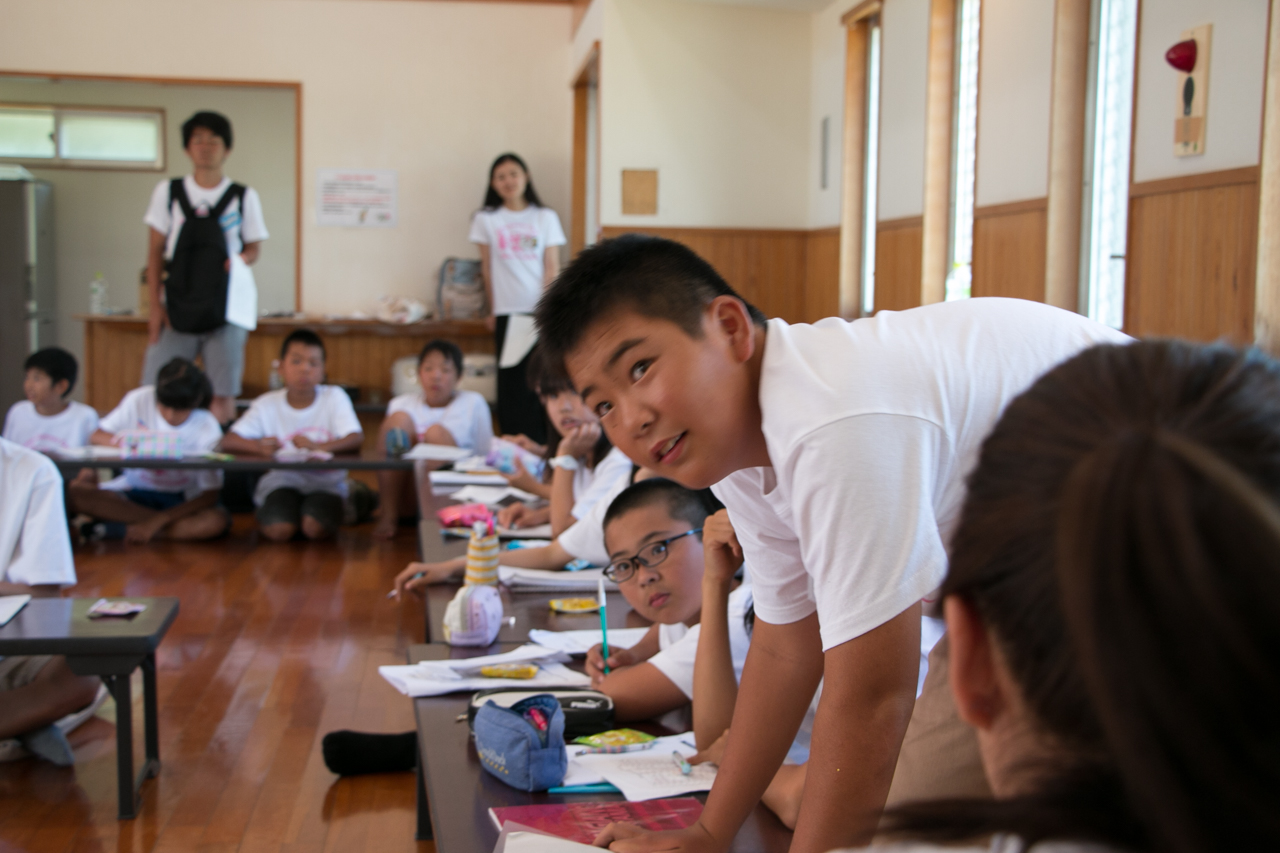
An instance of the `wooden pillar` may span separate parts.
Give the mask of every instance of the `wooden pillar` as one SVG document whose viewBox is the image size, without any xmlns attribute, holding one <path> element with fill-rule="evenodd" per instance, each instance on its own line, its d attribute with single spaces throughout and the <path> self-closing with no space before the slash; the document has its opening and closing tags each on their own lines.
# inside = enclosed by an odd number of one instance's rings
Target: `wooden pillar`
<svg viewBox="0 0 1280 853">
<path fill-rule="evenodd" d="M 839 265 L 839 315 L 848 318 L 856 317 L 860 314 L 864 223 L 865 166 L 866 156 L 867 63 L 868 41 L 867 28 L 859 22 L 846 22 L 846 55 L 842 158 L 842 190 Z"/>
<path fill-rule="evenodd" d="M 1271 0 L 1268 33 L 1268 53 L 1264 108 L 1259 197 L 1258 241 L 1255 290 L 1254 339 L 1256 344 L 1274 355 L 1280 355 L 1280 20 L 1276 0 Z"/>
<path fill-rule="evenodd" d="M 1091 7 L 1090 0 L 1056 0 L 1052 81 L 1044 302 L 1073 312 L 1079 309 L 1079 275 L 1088 64 L 1088 48 Z"/>
<path fill-rule="evenodd" d="M 922 247 L 921 305 L 944 301 L 949 249 L 954 82 L 957 0 L 932 0 L 930 8 L 927 78 L 925 176 Z"/>
</svg>

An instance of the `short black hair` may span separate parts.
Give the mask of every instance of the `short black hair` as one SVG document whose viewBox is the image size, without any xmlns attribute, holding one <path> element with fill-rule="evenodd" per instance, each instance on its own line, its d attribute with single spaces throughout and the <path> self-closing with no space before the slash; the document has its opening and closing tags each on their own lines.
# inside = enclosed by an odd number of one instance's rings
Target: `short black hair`
<svg viewBox="0 0 1280 853">
<path fill-rule="evenodd" d="M 295 343 L 307 346 L 318 347 L 322 353 L 322 357 L 327 358 L 325 346 L 320 336 L 311 329 L 302 328 L 292 331 L 282 342 L 279 358 L 284 359 L 290 346 Z"/>
<path fill-rule="evenodd" d="M 463 354 L 460 348 L 453 342 L 441 339 L 433 339 L 426 344 L 421 351 L 418 360 L 419 368 L 430 353 L 437 352 L 454 364 L 458 376 L 462 377 L 463 367 Z"/>
<path fill-rule="evenodd" d="M 692 528 L 701 527 L 707 516 L 719 510 L 722 506 L 709 489 L 691 490 L 670 479 L 657 477 L 639 481 L 630 486 L 616 496 L 606 511 L 602 526 L 606 529 L 615 520 L 629 512 L 655 504 L 663 504 L 671 518 L 688 522 Z"/>
<path fill-rule="evenodd" d="M 576 391 L 568 377 L 551 358 L 545 347 L 535 345 L 530 354 L 526 369 L 526 380 L 528 387 L 542 399 L 552 398 L 567 391 Z"/>
<path fill-rule="evenodd" d="M 189 146 L 192 135 L 197 128 L 204 128 L 222 138 L 228 151 L 232 148 L 233 140 L 231 124 L 227 118 L 219 113 L 210 111 L 200 111 L 191 116 L 182 126 L 183 149 Z"/>
<path fill-rule="evenodd" d="M 208 407 L 212 400 L 213 394 L 212 386 L 206 375 L 192 362 L 176 356 L 162 367 L 158 373 L 155 386 L 156 401 L 160 404 L 173 409 L 184 411 Z"/>
<path fill-rule="evenodd" d="M 47 375 L 53 384 L 63 380 L 67 381 L 68 386 L 63 396 L 68 395 L 76 382 L 78 371 L 78 362 L 70 352 L 58 347 L 48 347 L 31 354 L 24 362 L 24 372 L 33 369 L 39 370 Z"/>
<path fill-rule="evenodd" d="M 538 303 L 535 316 L 540 340 L 555 365 L 560 365 L 591 323 L 623 307 L 647 317 L 671 321 L 693 337 L 701 337 L 702 310 L 717 296 L 731 296 L 743 302 L 754 324 L 763 325 L 766 317 L 736 292 L 710 264 L 685 245 L 668 239 L 638 234 L 629 234 L 601 242 L 581 252 L 554 282 Z"/>
</svg>

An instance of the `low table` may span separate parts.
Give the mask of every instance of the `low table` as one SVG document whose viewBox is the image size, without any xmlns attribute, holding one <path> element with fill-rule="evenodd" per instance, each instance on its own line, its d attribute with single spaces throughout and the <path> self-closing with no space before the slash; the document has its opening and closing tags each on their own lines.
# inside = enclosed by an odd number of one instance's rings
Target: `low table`
<svg viewBox="0 0 1280 853">
<path fill-rule="evenodd" d="M 327 460 L 283 461 L 264 456 L 229 454 L 232 458 L 226 459 L 196 456 L 175 459 L 155 458 L 131 458 L 115 457 L 83 458 L 63 457 L 52 451 L 49 456 L 63 473 L 73 475 L 82 468 L 201 470 L 244 471 L 255 472 L 271 470 L 327 471 L 332 470 L 372 471 L 383 470 L 412 470 L 416 460 L 391 457 L 372 453 L 368 454 L 354 453 L 336 454 Z"/>
<path fill-rule="evenodd" d="M 128 601 L 146 605 L 146 609 L 131 619 L 111 618 L 89 619 L 86 612 L 96 599 L 54 598 L 34 598 L 0 631 L 0 656 L 64 655 L 71 670 L 78 675 L 100 676 L 116 701 L 117 760 L 119 820 L 137 817 L 141 785 L 160 770 L 156 681 L 155 651 L 179 611 L 178 598 L 127 597 Z M 140 666 L 143 673 L 144 699 L 145 761 L 135 780 L 133 770 L 132 698 L 130 694 L 130 676 Z"/>
<path fill-rule="evenodd" d="M 621 800 L 621 794 L 556 794 L 523 792 L 504 784 L 482 769 L 465 719 L 470 693 L 413 699 L 418 733 L 418 840 L 434 839 L 437 853 L 480 853 L 493 849 L 499 833 L 489 815 L 489 808 L 518 805 Z M 729 848 L 734 853 L 785 853 L 790 846 L 792 834 L 764 805 L 757 805 Z M 437 643 L 409 646 L 409 663 L 489 654 L 516 648 L 516 643 L 501 644 L 487 649 L 462 649 Z M 679 729 L 662 725 L 666 717 L 659 721 L 627 725 L 657 734 L 674 734 L 688 728 L 687 719 L 675 722 Z M 706 794 L 695 794 L 702 801 Z"/>
</svg>

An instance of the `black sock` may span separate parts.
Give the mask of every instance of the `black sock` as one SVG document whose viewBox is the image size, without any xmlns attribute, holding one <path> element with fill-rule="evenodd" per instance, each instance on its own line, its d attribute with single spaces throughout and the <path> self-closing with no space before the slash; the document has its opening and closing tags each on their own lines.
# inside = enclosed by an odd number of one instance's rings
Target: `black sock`
<svg viewBox="0 0 1280 853">
<path fill-rule="evenodd" d="M 375 734 L 342 730 L 326 734 L 322 741 L 322 751 L 325 764 L 332 773 L 345 776 L 374 773 L 413 771 L 417 762 L 417 743 L 416 732 L 412 731 L 401 734 Z"/>
</svg>

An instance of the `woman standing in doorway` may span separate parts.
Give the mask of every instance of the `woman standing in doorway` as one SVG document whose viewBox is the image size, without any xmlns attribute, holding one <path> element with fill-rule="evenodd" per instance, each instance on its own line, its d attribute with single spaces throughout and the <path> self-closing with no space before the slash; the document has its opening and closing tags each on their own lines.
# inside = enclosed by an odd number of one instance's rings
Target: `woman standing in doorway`
<svg viewBox="0 0 1280 853">
<path fill-rule="evenodd" d="M 558 247 L 567 243 L 557 213 L 541 204 L 523 160 L 514 153 L 504 153 L 493 162 L 483 206 L 473 218 L 469 239 L 480 246 L 483 277 L 491 312 L 487 322 L 495 335 L 495 351 L 499 359 L 497 416 L 503 433 L 525 435 L 537 443 L 545 443 L 545 424 L 541 403 L 526 381 L 526 367 L 535 341 L 531 314 L 545 287 L 558 275 L 560 267 Z M 510 338 L 510 351 L 503 352 Z"/>
</svg>

